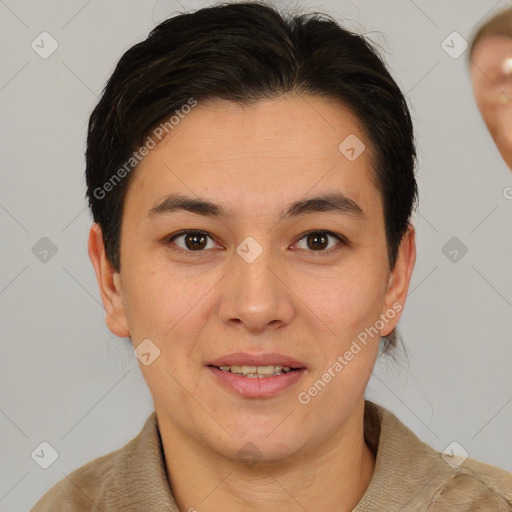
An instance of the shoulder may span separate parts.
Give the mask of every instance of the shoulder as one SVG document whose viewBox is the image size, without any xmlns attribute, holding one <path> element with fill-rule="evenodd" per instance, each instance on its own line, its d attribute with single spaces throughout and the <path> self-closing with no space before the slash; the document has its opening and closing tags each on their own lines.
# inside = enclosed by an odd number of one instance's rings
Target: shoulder
<svg viewBox="0 0 512 512">
<path fill-rule="evenodd" d="M 449 510 L 494 511 L 512 511 L 512 474 L 502 469 L 468 457 L 458 468 L 447 474 L 444 482 L 439 487 L 433 497 L 434 510 Z"/>
<path fill-rule="evenodd" d="M 139 434 L 117 450 L 90 461 L 72 472 L 56 483 L 33 507 L 30 512 L 56 512 L 60 510 L 79 512 L 83 511 L 92 512 L 107 510 L 126 510 L 126 504 L 131 503 L 136 497 L 141 495 L 141 489 L 150 486 L 154 482 L 163 487 L 164 482 L 157 422 L 154 410 L 146 421 Z M 147 492 L 154 492 L 153 488 Z"/>
<path fill-rule="evenodd" d="M 91 511 L 102 491 L 103 482 L 107 481 L 113 473 L 121 449 L 95 459 L 78 468 L 59 481 L 39 499 L 30 512 L 55 512 L 58 510 Z"/>
<path fill-rule="evenodd" d="M 392 413 L 380 406 L 367 401 L 365 413 L 365 427 L 366 441 L 377 454 L 374 474 L 357 512 L 375 510 L 375 504 L 385 510 L 392 509 L 427 512 L 456 511 L 493 511 L 512 512 L 512 474 L 500 468 L 486 464 L 471 458 L 452 460 L 423 442 Z"/>
</svg>

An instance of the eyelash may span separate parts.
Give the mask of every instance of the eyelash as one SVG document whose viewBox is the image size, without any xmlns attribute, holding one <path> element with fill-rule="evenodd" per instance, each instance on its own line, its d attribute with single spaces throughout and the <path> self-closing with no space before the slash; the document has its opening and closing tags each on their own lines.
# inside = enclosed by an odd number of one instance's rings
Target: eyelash
<svg viewBox="0 0 512 512">
<path fill-rule="evenodd" d="M 334 237 L 340 242 L 340 246 L 345 246 L 349 244 L 345 237 L 341 235 L 328 230 L 313 230 L 302 234 L 300 236 L 295 243 L 298 243 L 309 235 L 314 234 L 323 234 Z M 183 230 L 166 238 L 165 242 L 170 245 L 173 241 L 181 236 L 184 236 L 188 234 L 198 234 L 206 236 L 212 240 L 213 240 L 209 233 L 201 230 Z M 192 256 L 198 255 L 207 251 L 206 249 L 195 251 L 183 249 L 179 247 L 174 247 L 170 246 L 169 248 L 173 251 L 181 254 L 194 255 Z M 340 249 L 341 247 L 333 248 L 322 250 L 323 251 L 305 250 L 319 256 L 329 255 L 334 252 Z"/>
</svg>

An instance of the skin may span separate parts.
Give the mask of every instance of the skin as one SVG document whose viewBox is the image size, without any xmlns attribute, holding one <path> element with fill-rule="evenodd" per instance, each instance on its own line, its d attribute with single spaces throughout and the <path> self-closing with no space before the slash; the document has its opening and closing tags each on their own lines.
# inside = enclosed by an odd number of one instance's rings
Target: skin
<svg viewBox="0 0 512 512">
<path fill-rule="evenodd" d="M 512 170 L 512 73 L 508 73 L 503 70 L 503 65 L 506 59 L 512 59 L 512 37 L 498 36 L 484 38 L 477 43 L 472 53 L 470 70 L 473 90 L 477 104 L 486 125 L 500 153 L 510 170 Z"/>
<path fill-rule="evenodd" d="M 119 337 L 131 337 L 134 348 L 147 337 L 162 351 L 149 367 L 138 362 L 153 398 L 161 434 L 170 486 L 181 511 L 255 511 L 352 510 L 361 499 L 373 474 L 375 458 L 363 438 L 364 391 L 376 361 L 379 336 L 374 337 L 307 406 L 298 402 L 298 393 L 307 390 L 350 346 L 355 337 L 398 303 L 404 305 L 415 261 L 415 232 L 411 226 L 404 238 L 393 271 L 388 266 L 382 202 L 371 171 L 370 144 L 352 113 L 336 101 L 312 96 L 288 96 L 243 107 L 218 100 L 196 106 L 139 165 L 127 193 L 121 231 L 121 273 L 115 273 L 106 257 L 99 225 L 92 225 L 89 238 L 89 255 L 94 266 L 110 330 Z M 295 385 L 270 398 L 246 398 L 223 388 L 205 366 L 208 361 L 239 350 L 253 354 L 278 352 L 300 360 L 308 369 Z M 364 212 L 364 217 L 336 212 L 317 212 L 281 220 L 277 216 L 290 202 L 327 192 L 341 192 L 356 202 Z M 207 198 L 232 212 L 227 218 L 206 217 L 183 211 L 147 217 L 149 210 L 171 192 Z M 208 246 L 198 252 L 185 245 L 185 237 L 166 243 L 167 238 L 183 229 L 200 229 L 209 232 Z M 330 237 L 323 257 L 303 234 L 311 230 L 329 230 L 347 237 L 347 246 Z M 351 163 L 337 147 L 352 132 L 366 144 L 366 150 Z M 263 253 L 250 265 L 236 253 L 237 246 L 250 235 L 262 246 Z M 245 464 L 237 455 L 248 441 L 257 447 L 258 464 Z M 379 333 L 388 335 L 401 317 L 398 312 Z M 172 247 L 188 250 L 184 255 L 173 251 Z"/>
</svg>

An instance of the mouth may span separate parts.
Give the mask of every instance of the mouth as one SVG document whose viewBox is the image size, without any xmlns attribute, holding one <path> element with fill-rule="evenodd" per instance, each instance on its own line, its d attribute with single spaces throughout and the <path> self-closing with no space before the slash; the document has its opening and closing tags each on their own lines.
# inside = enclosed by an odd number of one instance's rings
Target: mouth
<svg viewBox="0 0 512 512">
<path fill-rule="evenodd" d="M 303 363 L 284 355 L 274 353 L 257 356 L 245 353 L 237 353 L 225 356 L 213 361 L 208 362 L 206 366 L 219 384 L 240 396 L 248 398 L 268 398 L 274 396 L 295 385 L 306 372 L 307 368 Z"/>
<path fill-rule="evenodd" d="M 266 365 L 262 366 L 246 365 L 229 365 L 221 366 L 207 365 L 224 372 L 228 372 L 246 378 L 269 378 L 285 374 L 302 369 L 303 368 L 294 368 L 286 366 L 276 365 Z"/>
</svg>

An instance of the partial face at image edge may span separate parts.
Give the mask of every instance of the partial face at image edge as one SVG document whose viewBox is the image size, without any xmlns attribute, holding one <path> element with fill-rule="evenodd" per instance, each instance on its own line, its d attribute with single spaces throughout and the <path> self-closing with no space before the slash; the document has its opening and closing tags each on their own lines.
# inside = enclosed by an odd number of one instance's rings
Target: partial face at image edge
<svg viewBox="0 0 512 512">
<path fill-rule="evenodd" d="M 479 109 L 486 126 L 507 166 L 512 170 L 512 37 L 500 36 L 484 37 L 476 43 L 471 58 L 471 77 L 474 94 Z"/>
</svg>

